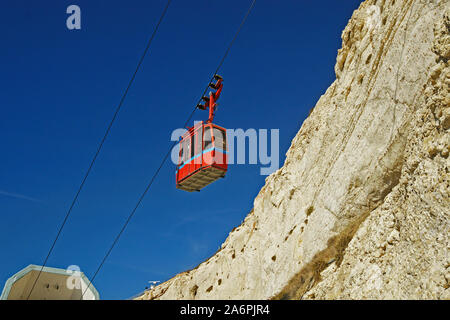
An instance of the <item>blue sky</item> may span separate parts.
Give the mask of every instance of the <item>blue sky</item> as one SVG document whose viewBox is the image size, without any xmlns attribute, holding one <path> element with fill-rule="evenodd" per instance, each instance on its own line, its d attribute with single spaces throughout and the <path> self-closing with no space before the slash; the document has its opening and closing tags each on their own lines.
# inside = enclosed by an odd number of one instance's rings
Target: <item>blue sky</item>
<svg viewBox="0 0 450 320">
<path fill-rule="evenodd" d="M 42 264 L 67 210 L 159 17 L 165 5 L 166 0 L 87 0 L 29 1 L 17 0 L 0 3 L 0 35 L 2 40 L 0 90 L 0 252 L 0 283 L 29 264 Z M 173 0 L 165 18 L 98 159 L 48 263 L 52 267 L 64 268 L 76 264 L 91 278 L 170 145 L 170 133 L 182 125 L 198 100 L 248 7 L 251 1 Z M 292 140 L 308 113 L 335 78 L 334 69 L 336 54 L 341 45 L 340 34 L 360 1 L 281 1 L 258 0 L 220 72 L 225 80 L 215 123 L 227 128 L 280 129 L 280 165 Z M 194 267 L 216 251 L 233 227 L 239 225 L 252 207 L 254 198 L 265 183 L 259 165 L 231 165 L 225 178 L 197 193 L 189 193 L 175 189 L 174 181 L 175 167 L 169 160 L 164 167 L 94 283 L 103 299 L 125 299 L 143 290 L 149 280 L 166 280 L 178 273 Z M 74 3 L 82 9 L 81 30 L 67 30 L 66 25 L 66 7 Z M 207 119 L 207 112 L 197 111 L 194 120 Z"/>
</svg>

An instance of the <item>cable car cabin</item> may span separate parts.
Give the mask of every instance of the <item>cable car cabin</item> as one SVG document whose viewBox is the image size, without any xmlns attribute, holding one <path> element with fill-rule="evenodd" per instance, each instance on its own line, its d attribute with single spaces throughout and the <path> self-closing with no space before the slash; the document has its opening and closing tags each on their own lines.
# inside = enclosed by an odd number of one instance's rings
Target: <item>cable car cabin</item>
<svg viewBox="0 0 450 320">
<path fill-rule="evenodd" d="M 179 145 L 180 145 L 179 159 L 176 172 L 176 188 L 191 192 L 194 191 L 199 191 L 206 186 L 220 178 L 224 177 L 227 170 L 227 152 L 226 129 L 210 123 L 199 122 L 181 137 Z"/>
</svg>

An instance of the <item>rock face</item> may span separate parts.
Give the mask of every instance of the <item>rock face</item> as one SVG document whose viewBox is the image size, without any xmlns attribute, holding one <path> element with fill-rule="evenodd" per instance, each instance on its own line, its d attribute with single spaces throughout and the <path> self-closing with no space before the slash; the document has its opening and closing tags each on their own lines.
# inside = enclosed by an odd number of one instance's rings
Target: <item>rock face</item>
<svg viewBox="0 0 450 320">
<path fill-rule="evenodd" d="M 136 299 L 444 299 L 450 299 L 450 186 L 449 166 L 450 124 L 450 0 L 366 0 L 353 14 L 342 35 L 342 47 L 338 52 L 335 69 L 336 79 L 320 99 L 292 142 L 284 166 L 266 179 L 266 183 L 254 201 L 254 208 L 239 227 L 234 229 L 217 253 L 194 269 L 180 274 Z"/>
</svg>

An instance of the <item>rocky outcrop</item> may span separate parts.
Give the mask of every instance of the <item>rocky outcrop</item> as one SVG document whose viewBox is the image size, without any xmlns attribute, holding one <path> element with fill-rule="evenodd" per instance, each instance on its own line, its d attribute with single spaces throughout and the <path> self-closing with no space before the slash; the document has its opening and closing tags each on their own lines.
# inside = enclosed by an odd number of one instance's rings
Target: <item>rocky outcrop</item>
<svg viewBox="0 0 450 320">
<path fill-rule="evenodd" d="M 381 299 L 450 299 L 450 241 L 449 153 L 450 101 L 450 5 L 449 1 L 411 0 L 366 0 L 353 14 L 342 35 L 342 47 L 339 51 L 335 68 L 336 79 L 320 99 L 292 142 L 284 166 L 266 179 L 266 183 L 254 201 L 254 208 L 239 227 L 234 229 L 217 253 L 194 269 L 180 274 L 136 299 Z"/>
</svg>

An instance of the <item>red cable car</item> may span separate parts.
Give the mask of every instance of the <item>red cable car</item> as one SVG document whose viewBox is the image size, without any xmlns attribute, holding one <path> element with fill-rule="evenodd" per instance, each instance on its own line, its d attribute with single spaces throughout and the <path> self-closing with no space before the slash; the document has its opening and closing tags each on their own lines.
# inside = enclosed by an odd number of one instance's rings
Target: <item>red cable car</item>
<svg viewBox="0 0 450 320">
<path fill-rule="evenodd" d="M 190 192 L 195 191 L 199 191 L 206 186 L 220 178 L 224 177 L 227 171 L 227 148 L 226 129 L 212 123 L 217 106 L 216 102 L 220 95 L 223 85 L 222 83 L 223 79 L 218 75 L 213 76 L 216 82 L 208 85 L 216 91 L 214 93 L 210 92 L 208 97 L 201 97 L 206 102 L 197 106 L 200 110 L 205 110 L 209 107 L 209 119 L 205 122 L 200 122 L 189 128 L 187 132 L 180 138 L 179 147 L 180 147 L 179 158 L 176 171 L 176 188 Z"/>
</svg>

